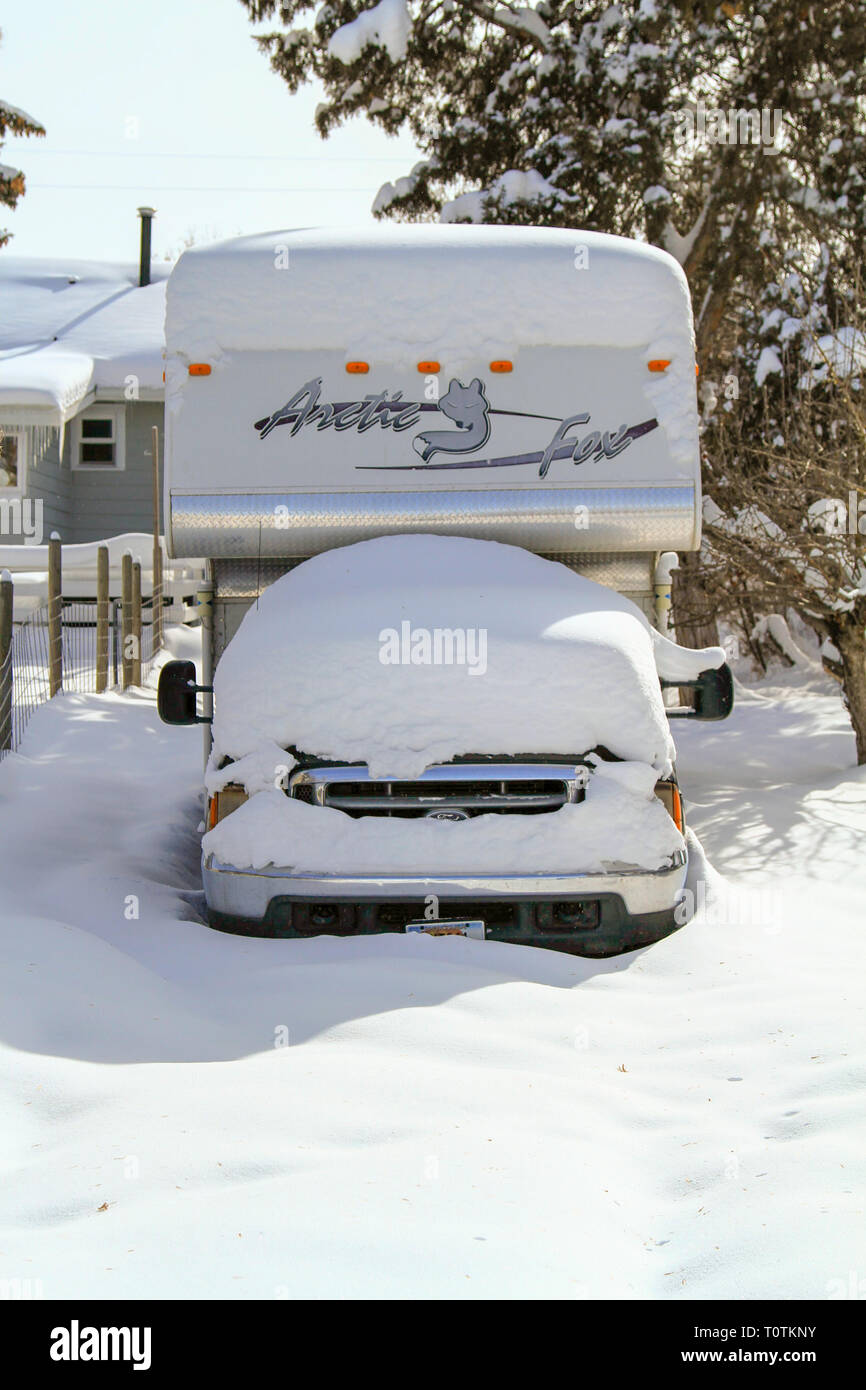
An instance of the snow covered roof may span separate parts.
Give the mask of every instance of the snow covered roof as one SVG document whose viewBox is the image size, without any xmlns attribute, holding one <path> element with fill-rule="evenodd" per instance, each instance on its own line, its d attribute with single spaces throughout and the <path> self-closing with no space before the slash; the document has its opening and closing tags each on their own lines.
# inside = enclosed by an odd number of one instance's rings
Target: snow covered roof
<svg viewBox="0 0 866 1390">
<path fill-rule="evenodd" d="M 153 267 L 154 283 L 140 288 L 137 265 L 33 259 L 2 255 L 0 259 L 0 417 L 7 424 L 61 425 L 76 413 L 94 390 L 122 391 L 132 375 L 141 391 L 163 391 L 164 296 L 168 267 Z"/>
<path fill-rule="evenodd" d="M 374 227 L 283 230 L 192 248 L 183 254 L 172 273 L 166 315 L 167 351 L 187 359 L 213 361 L 224 351 L 344 348 L 364 357 L 396 363 L 420 349 L 450 363 L 532 346 L 575 345 L 651 348 L 650 356 L 674 359 L 671 374 L 678 368 L 695 382 L 689 291 L 681 266 L 666 252 L 625 238 L 569 229 L 437 224 L 386 224 Z"/>
</svg>

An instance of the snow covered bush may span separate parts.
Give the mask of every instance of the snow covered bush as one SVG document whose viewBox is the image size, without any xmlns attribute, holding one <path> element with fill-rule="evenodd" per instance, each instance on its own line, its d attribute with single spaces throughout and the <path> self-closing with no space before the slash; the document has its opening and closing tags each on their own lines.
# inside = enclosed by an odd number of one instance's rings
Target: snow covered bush
<svg viewBox="0 0 866 1390">
<path fill-rule="evenodd" d="M 743 315 L 742 335 L 730 355 L 742 377 L 758 376 L 767 351 L 773 351 L 779 367 L 761 377 L 760 390 L 744 391 L 736 402 L 715 401 L 705 411 L 706 480 L 705 535 L 715 578 L 751 640 L 767 634 L 779 641 L 780 629 L 768 627 L 768 615 L 792 608 L 818 633 L 833 656 L 829 667 L 840 676 L 857 740 L 858 760 L 866 763 L 866 354 L 866 316 L 860 272 L 861 238 L 839 235 L 814 247 L 807 243 L 783 251 L 767 243 L 768 284 L 763 298 Z"/>
</svg>

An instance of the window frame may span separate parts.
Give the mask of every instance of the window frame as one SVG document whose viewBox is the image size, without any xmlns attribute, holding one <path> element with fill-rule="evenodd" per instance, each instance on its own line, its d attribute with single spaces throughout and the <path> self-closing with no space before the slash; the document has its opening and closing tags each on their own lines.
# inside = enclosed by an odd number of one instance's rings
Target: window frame
<svg viewBox="0 0 866 1390">
<path fill-rule="evenodd" d="M 6 486 L 0 487 L 0 497 L 22 497 L 26 496 L 29 459 L 29 439 L 26 427 L 8 427 L 5 432 L 16 437 L 18 444 L 18 457 L 16 461 L 17 480 L 14 486 Z"/>
<path fill-rule="evenodd" d="M 125 406 L 120 404 L 100 403 L 92 405 L 74 417 L 71 441 L 71 467 L 73 471 L 91 471 L 109 474 L 114 471 L 124 471 L 126 464 L 126 413 Z M 112 443 L 114 447 L 114 460 L 110 463 L 82 462 L 80 458 L 81 448 L 84 442 L 97 443 Z M 82 422 L 90 419 L 111 419 L 113 428 L 111 440 L 84 440 L 82 433 Z"/>
</svg>

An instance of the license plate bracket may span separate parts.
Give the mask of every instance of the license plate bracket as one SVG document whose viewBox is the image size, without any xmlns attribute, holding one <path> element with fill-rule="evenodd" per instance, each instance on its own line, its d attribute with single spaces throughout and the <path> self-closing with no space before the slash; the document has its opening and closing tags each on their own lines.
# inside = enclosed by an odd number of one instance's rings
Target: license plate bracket
<svg viewBox="0 0 866 1390">
<path fill-rule="evenodd" d="M 453 936 L 457 935 L 479 940 L 485 940 L 485 925 L 483 921 L 478 919 L 438 919 L 408 922 L 403 926 L 406 934 L 422 934 L 432 936 Z"/>
</svg>

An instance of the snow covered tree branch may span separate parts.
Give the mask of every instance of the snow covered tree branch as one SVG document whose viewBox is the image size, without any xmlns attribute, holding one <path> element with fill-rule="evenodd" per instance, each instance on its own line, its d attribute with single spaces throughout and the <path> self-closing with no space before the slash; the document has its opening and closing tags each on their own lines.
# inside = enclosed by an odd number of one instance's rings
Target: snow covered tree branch
<svg viewBox="0 0 866 1390">
<path fill-rule="evenodd" d="M 9 134 L 16 136 L 44 136 L 45 130 L 37 120 L 26 112 L 0 99 L 0 148 L 2 148 L 3 137 Z M 25 177 L 22 171 L 13 166 L 0 163 L 0 204 L 13 208 L 17 205 L 18 199 L 25 193 Z M 0 227 L 0 247 L 6 244 L 11 235 Z"/>
<path fill-rule="evenodd" d="M 866 317 L 859 266 L 850 259 L 851 245 L 823 246 L 814 259 L 791 252 L 774 257 L 769 301 L 744 322 L 745 335 L 737 353 L 739 374 L 728 377 L 732 384 L 753 377 L 759 391 L 726 390 L 724 382 L 703 383 L 707 464 L 705 537 L 717 565 L 716 577 L 733 603 L 752 617 L 758 612 L 794 610 L 825 637 L 841 680 L 857 743 L 858 761 L 866 763 Z M 834 286 L 832 307 L 827 287 Z"/>
</svg>

